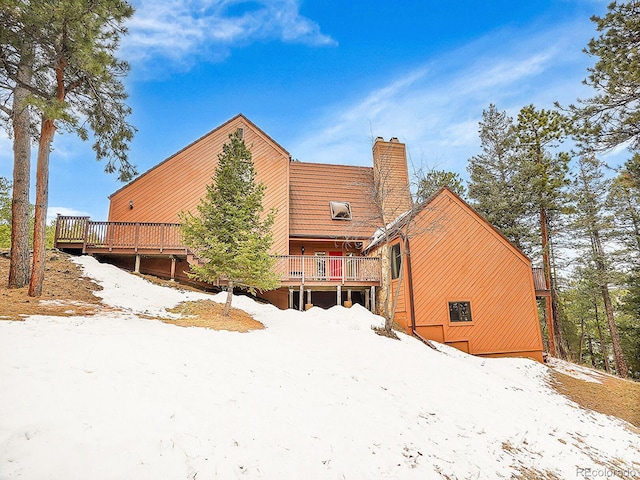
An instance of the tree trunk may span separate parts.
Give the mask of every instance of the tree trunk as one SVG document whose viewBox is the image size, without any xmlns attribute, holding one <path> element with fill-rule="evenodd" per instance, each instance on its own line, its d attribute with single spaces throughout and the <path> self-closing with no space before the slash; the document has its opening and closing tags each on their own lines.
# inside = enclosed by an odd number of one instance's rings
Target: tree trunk
<svg viewBox="0 0 640 480">
<path fill-rule="evenodd" d="M 602 296 L 613 349 L 614 361 L 616 369 L 616 374 L 622 378 L 628 378 L 628 370 L 621 347 L 619 334 L 615 319 L 608 286 L 605 258 L 605 254 L 598 230 L 593 227 L 591 231 L 592 241 L 592 247 L 594 252 L 596 268 L 598 273 L 598 281 Z"/>
<path fill-rule="evenodd" d="M 549 343 L 549 354 L 553 356 L 557 356 L 556 337 L 554 329 L 555 319 L 555 312 L 553 298 L 553 293 L 551 281 L 551 274 L 549 250 L 546 211 L 541 205 L 539 214 L 540 216 L 541 234 L 543 261 L 543 270 L 545 278 L 545 287 L 550 292 L 551 296 L 545 299 L 546 310 L 545 315 L 547 324 Z"/>
<path fill-rule="evenodd" d="M 26 103 L 29 91 L 17 85 L 14 91 L 14 96 L 12 108 L 13 146 L 14 160 L 13 181 L 10 260 L 8 284 L 8 288 L 20 288 L 25 286 L 29 280 L 30 255 L 29 250 L 30 204 L 29 204 L 31 139 L 30 138 L 30 114 Z M 32 71 L 30 65 L 30 56 L 26 54 L 17 71 L 18 78 L 25 83 L 31 83 Z"/>
<path fill-rule="evenodd" d="M 227 292 L 227 296 L 225 304 L 223 311 L 223 316 L 228 317 L 230 314 L 231 307 L 233 294 L 234 284 L 232 280 L 228 280 Z"/>
<path fill-rule="evenodd" d="M 38 151 L 36 182 L 36 198 L 34 232 L 34 249 L 31 276 L 28 293 L 29 296 L 41 296 L 43 287 L 45 267 L 46 247 L 46 221 L 48 201 L 49 161 L 51 144 L 52 144 L 56 128 L 53 120 L 43 118 Z"/>
<path fill-rule="evenodd" d="M 592 367 L 595 368 L 597 367 L 594 354 L 593 345 L 592 339 L 590 335 L 587 336 L 588 348 L 591 360 Z"/>
<path fill-rule="evenodd" d="M 599 319 L 597 304 L 595 304 L 595 320 L 597 328 L 599 338 L 600 342 L 600 347 L 603 358 L 606 373 L 611 373 L 606 345 L 603 334 Z"/>
<path fill-rule="evenodd" d="M 605 307 L 605 311 L 607 319 L 612 342 L 614 361 L 617 375 L 622 378 L 628 378 L 628 370 L 621 347 L 618 329 L 616 324 L 610 297 L 609 289 L 607 284 L 603 284 L 601 287 L 602 294 Z"/>
<path fill-rule="evenodd" d="M 583 361 L 583 352 L 585 336 L 585 322 L 584 318 L 581 318 L 581 332 L 579 340 L 578 357 L 578 364 L 582 365 Z"/>
<path fill-rule="evenodd" d="M 405 263 L 405 256 L 409 254 L 407 247 L 407 243 L 403 238 L 401 242 L 400 268 L 399 275 L 397 279 L 397 286 L 393 296 L 393 299 L 385 323 L 385 331 L 390 334 L 392 330 L 400 292 L 402 288 L 403 284 Z"/>
</svg>

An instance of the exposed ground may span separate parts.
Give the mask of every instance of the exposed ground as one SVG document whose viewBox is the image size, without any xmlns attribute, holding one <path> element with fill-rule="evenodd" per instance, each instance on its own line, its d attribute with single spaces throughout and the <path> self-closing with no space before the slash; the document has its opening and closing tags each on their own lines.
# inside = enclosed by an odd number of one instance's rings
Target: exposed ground
<svg viewBox="0 0 640 480">
<path fill-rule="evenodd" d="M 102 288 L 90 279 L 82 276 L 81 268 L 70 260 L 70 255 L 57 251 L 50 251 L 47 255 L 45 279 L 42 297 L 38 299 L 27 295 L 28 288 L 12 289 L 7 288 L 9 265 L 8 252 L 0 252 L 0 320 L 23 320 L 26 316 L 37 315 L 67 316 L 90 315 L 111 309 L 101 303 L 101 299 L 93 294 Z M 181 326 L 194 326 L 214 329 L 244 332 L 264 328 L 264 326 L 242 310 L 232 308 L 230 316 L 226 317 L 222 316 L 222 305 L 212 301 L 199 301 L 180 304 L 170 312 L 182 314 L 180 319 L 158 318 L 159 320 Z M 186 289 L 194 288 L 144 275 L 147 280 L 163 285 Z"/>
<path fill-rule="evenodd" d="M 640 383 L 603 374 L 598 376 L 599 382 L 587 382 L 559 372 L 552 370 L 552 383 L 556 390 L 565 395 L 575 402 L 586 408 L 605 414 L 622 418 L 640 429 Z"/>
<path fill-rule="evenodd" d="M 98 291 L 102 288 L 88 278 L 82 276 L 81 269 L 70 260 L 67 254 L 52 250 L 47 257 L 45 283 L 42 298 L 36 299 L 28 296 L 26 287 L 19 289 L 10 289 L 6 288 L 9 266 L 9 261 L 7 252 L 0 252 L 0 320 L 21 320 L 30 315 L 74 316 L 81 315 L 91 315 L 109 309 L 92 293 Z M 621 418 L 640 429 L 640 383 L 623 380 L 603 374 L 598 376 L 601 383 L 584 381 L 552 370 L 552 384 L 557 390 L 585 408 Z M 170 311 L 183 315 L 178 319 L 159 318 L 159 320 L 181 326 L 194 326 L 222 330 L 239 331 L 243 332 L 263 328 L 263 325 L 242 310 L 232 309 L 231 316 L 226 318 L 221 315 L 222 305 L 212 301 L 200 301 L 181 304 Z M 189 287 L 166 281 L 145 277 L 149 280 L 163 285 L 177 287 L 184 289 Z"/>
</svg>

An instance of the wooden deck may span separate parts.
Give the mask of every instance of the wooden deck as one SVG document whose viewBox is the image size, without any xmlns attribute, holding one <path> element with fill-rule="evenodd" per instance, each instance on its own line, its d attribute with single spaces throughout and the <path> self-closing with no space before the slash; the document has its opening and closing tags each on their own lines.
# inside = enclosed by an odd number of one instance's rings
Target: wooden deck
<svg viewBox="0 0 640 480">
<path fill-rule="evenodd" d="M 173 257 L 184 258 L 190 263 L 198 261 L 193 254 L 182 242 L 180 223 L 104 222 L 94 222 L 88 217 L 72 216 L 57 216 L 54 246 L 59 249 L 81 251 L 85 254 L 158 257 Z M 379 258 L 352 256 L 339 256 L 290 255 L 276 257 L 276 270 L 279 274 L 282 287 L 303 285 L 314 286 L 379 286 L 381 279 L 381 262 Z"/>
</svg>

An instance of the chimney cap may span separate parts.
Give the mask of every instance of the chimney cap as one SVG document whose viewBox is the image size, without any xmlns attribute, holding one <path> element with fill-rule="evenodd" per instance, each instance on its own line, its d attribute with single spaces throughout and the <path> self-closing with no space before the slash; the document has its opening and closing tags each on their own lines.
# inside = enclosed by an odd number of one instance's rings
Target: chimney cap
<svg viewBox="0 0 640 480">
<path fill-rule="evenodd" d="M 399 143 L 399 141 L 397 137 L 391 137 L 390 142 L 395 143 Z"/>
</svg>

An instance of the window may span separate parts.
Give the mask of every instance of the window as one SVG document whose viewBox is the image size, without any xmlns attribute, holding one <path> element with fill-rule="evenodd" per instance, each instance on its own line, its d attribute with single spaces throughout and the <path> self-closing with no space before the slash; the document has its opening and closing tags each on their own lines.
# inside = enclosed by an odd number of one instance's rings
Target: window
<svg viewBox="0 0 640 480">
<path fill-rule="evenodd" d="M 242 140 L 244 137 L 244 129 L 241 127 L 240 127 L 236 129 L 236 133 L 238 137 L 238 138 Z"/>
<path fill-rule="evenodd" d="M 396 279 L 399 277 L 402 260 L 401 255 L 400 243 L 397 243 L 392 246 L 390 253 L 391 259 L 390 257 L 391 271 L 392 279 Z"/>
<path fill-rule="evenodd" d="M 466 301 L 467 302 L 449 302 L 449 312 L 450 322 L 472 322 L 471 310 L 470 306 L 470 302 Z"/>
<path fill-rule="evenodd" d="M 330 201 L 330 207 L 332 219 L 345 220 L 351 220 L 352 216 L 351 213 L 350 202 L 346 202 Z"/>
<path fill-rule="evenodd" d="M 322 279 L 326 278 L 326 252 L 315 252 L 316 257 L 316 268 L 317 278 Z"/>
</svg>

